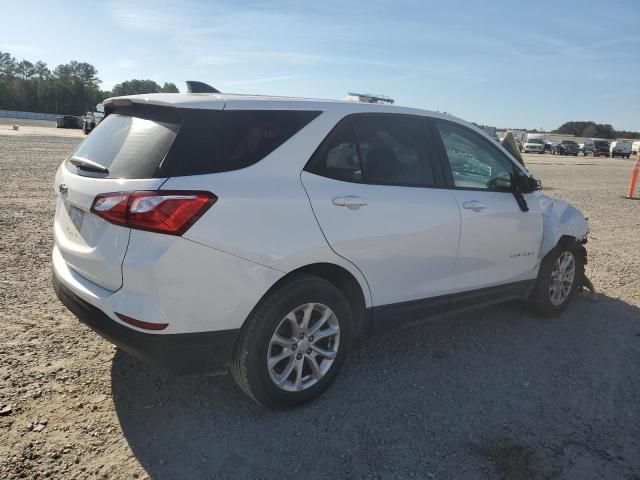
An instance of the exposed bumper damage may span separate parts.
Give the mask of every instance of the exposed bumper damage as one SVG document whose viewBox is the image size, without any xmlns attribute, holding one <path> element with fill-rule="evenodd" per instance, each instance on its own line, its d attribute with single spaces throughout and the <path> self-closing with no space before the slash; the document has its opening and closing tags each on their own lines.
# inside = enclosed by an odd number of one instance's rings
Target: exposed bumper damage
<svg viewBox="0 0 640 480">
<path fill-rule="evenodd" d="M 539 252 L 539 257 L 541 261 L 558 243 L 562 237 L 570 237 L 582 244 L 586 243 L 588 232 L 589 234 L 589 224 L 582 212 L 567 202 L 562 200 L 552 198 L 542 194 L 539 201 L 540 206 L 543 217 L 543 234 L 542 243 Z M 591 281 L 584 275 L 580 289 L 584 287 L 588 289 L 591 293 L 591 299 L 596 300 L 596 291 Z M 582 248 L 584 254 L 585 264 L 587 256 L 583 246 Z"/>
</svg>

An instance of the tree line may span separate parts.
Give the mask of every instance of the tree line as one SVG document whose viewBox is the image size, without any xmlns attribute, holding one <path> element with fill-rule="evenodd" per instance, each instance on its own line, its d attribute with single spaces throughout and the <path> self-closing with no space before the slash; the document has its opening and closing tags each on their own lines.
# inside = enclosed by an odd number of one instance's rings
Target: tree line
<svg viewBox="0 0 640 480">
<path fill-rule="evenodd" d="M 161 86 L 153 80 L 131 80 L 115 85 L 111 91 L 101 90 L 97 69 L 91 64 L 73 60 L 66 64 L 61 64 L 51 70 L 45 62 L 39 61 L 34 63 L 24 59 L 18 62 L 9 52 L 0 52 L 0 109 L 35 112 L 79 115 L 93 108 L 105 99 L 114 96 L 148 93 L 175 92 L 179 91 L 175 84 L 166 82 Z"/>
<path fill-rule="evenodd" d="M 640 139 L 640 132 L 616 130 L 609 124 L 598 124 L 592 121 L 571 121 L 565 123 L 551 133 L 558 133 L 590 138 L 598 138 L 613 139 L 617 138 Z"/>
</svg>

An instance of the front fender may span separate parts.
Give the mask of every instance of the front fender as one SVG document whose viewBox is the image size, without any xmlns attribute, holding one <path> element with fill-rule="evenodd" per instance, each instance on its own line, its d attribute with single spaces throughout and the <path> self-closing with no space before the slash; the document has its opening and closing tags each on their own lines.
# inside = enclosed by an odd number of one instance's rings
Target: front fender
<svg viewBox="0 0 640 480">
<path fill-rule="evenodd" d="M 551 198 L 541 193 L 539 200 L 541 211 L 543 218 L 543 234 L 541 246 L 539 250 L 539 258 L 542 259 L 555 247 L 563 236 L 568 236 L 574 238 L 579 242 L 585 240 L 589 230 L 589 225 L 582 212 L 567 202 L 562 200 Z"/>
</svg>

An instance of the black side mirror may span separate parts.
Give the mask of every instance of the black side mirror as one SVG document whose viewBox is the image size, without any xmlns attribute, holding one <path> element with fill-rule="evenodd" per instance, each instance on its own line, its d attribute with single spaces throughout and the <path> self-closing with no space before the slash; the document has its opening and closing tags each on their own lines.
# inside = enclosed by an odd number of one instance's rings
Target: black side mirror
<svg viewBox="0 0 640 480">
<path fill-rule="evenodd" d="M 512 174 L 505 173 L 501 173 L 495 177 L 490 180 L 488 184 L 490 189 L 498 191 L 509 192 L 514 190 L 515 186 L 514 182 L 514 178 Z"/>
<path fill-rule="evenodd" d="M 524 175 L 517 175 L 514 183 L 517 190 L 521 193 L 531 193 L 538 190 L 541 190 L 541 182 L 533 177 Z"/>
</svg>

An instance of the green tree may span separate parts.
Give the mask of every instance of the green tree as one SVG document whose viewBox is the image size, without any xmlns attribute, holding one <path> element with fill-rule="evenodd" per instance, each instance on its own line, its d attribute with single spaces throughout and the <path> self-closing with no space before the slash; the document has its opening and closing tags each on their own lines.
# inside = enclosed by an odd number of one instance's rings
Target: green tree
<svg viewBox="0 0 640 480">
<path fill-rule="evenodd" d="M 16 67 L 17 66 L 15 58 L 7 52 L 0 52 L 0 75 L 8 77 L 13 77 L 15 73 Z"/>
<path fill-rule="evenodd" d="M 115 85 L 112 90 L 112 96 L 118 96 L 152 93 L 158 93 L 162 91 L 162 89 L 154 80 L 142 80 L 135 79 L 127 81 Z"/>
<path fill-rule="evenodd" d="M 39 78 L 43 79 L 44 78 L 48 78 L 52 75 L 46 63 L 41 61 L 37 61 L 34 67 L 35 71 L 35 75 Z"/>
<path fill-rule="evenodd" d="M 592 121 L 571 121 L 565 123 L 551 133 L 559 133 L 568 135 L 590 137 L 612 139 L 617 137 L 616 132 L 612 125 L 608 124 L 597 124 Z"/>
<path fill-rule="evenodd" d="M 170 82 L 165 82 L 162 87 L 162 92 L 165 93 L 179 93 L 179 90 L 175 84 Z"/>
<path fill-rule="evenodd" d="M 22 60 L 17 66 L 16 70 L 19 78 L 26 80 L 30 78 L 35 75 L 35 65 L 30 62 L 26 60 Z"/>
</svg>

